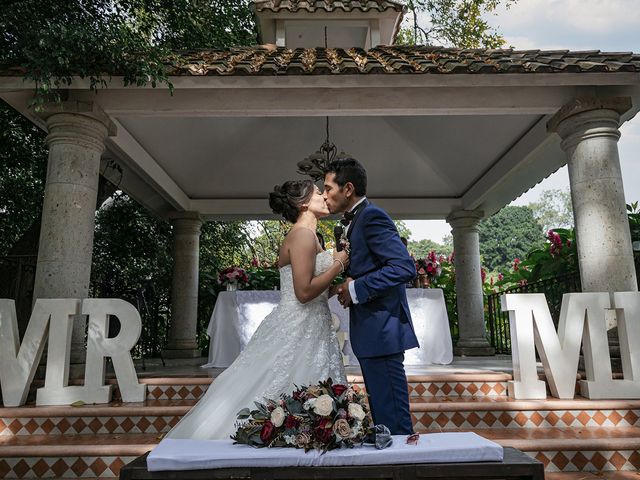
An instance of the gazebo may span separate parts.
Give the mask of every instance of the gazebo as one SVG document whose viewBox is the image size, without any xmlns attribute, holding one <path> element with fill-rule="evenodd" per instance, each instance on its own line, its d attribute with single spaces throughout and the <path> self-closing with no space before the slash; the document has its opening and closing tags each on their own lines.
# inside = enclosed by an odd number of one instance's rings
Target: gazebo
<svg viewBox="0 0 640 480">
<path fill-rule="evenodd" d="M 198 278 L 198 238 L 201 222 L 216 219 L 259 219 L 272 217 L 265 198 L 272 185 L 297 176 L 295 165 L 324 140 L 325 117 L 329 119 L 331 140 L 364 163 L 369 173 L 369 197 L 396 218 L 445 219 L 453 226 L 460 336 L 456 349 L 459 354 L 482 355 L 493 353 L 485 337 L 477 224 L 564 165 L 568 163 L 583 289 L 587 291 L 638 290 L 627 222 L 617 146 L 620 125 L 635 115 L 640 107 L 640 55 L 629 52 L 565 51 L 465 50 L 424 46 L 392 46 L 405 6 L 393 1 L 334 3 L 261 0 L 254 3 L 264 46 L 181 52 L 180 61 L 169 67 L 174 94 L 163 88 L 124 86 L 118 77 L 96 95 L 85 80 L 77 78 L 63 93 L 64 103 L 47 106 L 39 114 L 28 108 L 34 89 L 9 70 L 0 75 L 0 97 L 48 133 L 49 161 L 34 298 L 86 297 L 89 286 L 96 192 L 99 171 L 155 214 L 173 222 L 175 238 L 172 324 L 167 356 L 196 357 L 196 302 Z"/>
<path fill-rule="evenodd" d="M 164 356 L 179 359 L 200 357 L 196 342 L 199 231 L 202 223 L 209 220 L 273 218 L 266 198 L 273 185 L 298 176 L 296 164 L 324 142 L 326 124 L 332 142 L 364 163 L 369 175 L 369 198 L 398 219 L 447 219 L 453 232 L 460 337 L 455 350 L 461 355 L 492 355 L 485 333 L 477 224 L 568 163 L 582 286 L 586 292 L 638 291 L 618 157 L 619 127 L 640 110 L 640 55 L 629 52 L 458 49 L 392 45 L 404 11 L 403 4 L 390 0 L 318 1 L 255 0 L 254 4 L 263 46 L 180 52 L 178 61 L 168 66 L 174 92 L 149 86 L 124 86 L 118 77 L 96 95 L 87 81 L 77 77 L 62 93 L 63 101 L 36 112 L 28 107 L 35 89 L 13 70 L 0 71 L 0 97 L 48 133 L 49 156 L 34 298 L 84 298 L 88 297 L 98 180 L 100 173 L 156 215 L 173 223 L 174 261 L 170 341 Z M 634 431 L 581 437 L 584 427 L 635 426 L 640 415 L 640 402 L 504 402 L 449 400 L 420 404 L 422 395 L 505 395 L 508 374 L 490 372 L 478 380 L 462 376 L 409 379 L 409 387 L 416 406 L 412 411 L 417 429 L 496 428 L 489 437 L 522 449 L 544 462 L 548 470 L 626 469 L 640 466 L 638 434 Z M 0 448 L 0 476 L 115 476 L 123 464 L 149 449 L 206 389 L 209 378 L 147 380 L 147 402 L 143 405 L 1 408 L 0 434 L 10 437 Z M 71 362 L 84 363 L 85 327 L 75 322 Z M 516 431 L 540 427 L 568 427 L 550 441 Z M 81 446 L 59 438 L 70 433 L 83 437 Z M 43 435 L 39 442 L 19 439 L 19 435 Z"/>
</svg>

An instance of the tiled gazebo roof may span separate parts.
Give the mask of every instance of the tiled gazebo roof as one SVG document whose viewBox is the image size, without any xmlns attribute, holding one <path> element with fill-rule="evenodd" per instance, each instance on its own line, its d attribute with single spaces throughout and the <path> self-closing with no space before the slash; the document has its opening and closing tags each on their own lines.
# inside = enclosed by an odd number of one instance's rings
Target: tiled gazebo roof
<svg viewBox="0 0 640 480">
<path fill-rule="evenodd" d="M 320 75 L 373 74 L 460 74 L 483 73 L 491 74 L 508 73 L 640 72 L 640 54 L 629 52 L 615 52 L 555 50 L 551 51 L 531 50 L 521 51 L 509 49 L 498 50 L 480 49 L 460 49 L 423 46 L 379 46 L 368 51 L 354 48 L 348 50 L 331 48 L 291 49 L 284 47 L 259 46 L 218 50 L 202 50 L 181 52 L 177 61 L 170 65 L 170 75 L 222 76 L 227 75 L 296 75 L 311 74 Z"/>
<path fill-rule="evenodd" d="M 278 12 L 284 11 L 293 12 L 303 11 L 308 12 L 314 12 L 319 10 L 328 12 L 335 11 L 343 11 L 348 12 L 357 10 L 365 12 L 370 11 L 385 11 L 391 9 L 400 12 L 404 11 L 405 5 L 399 2 L 388 0 L 256 0 L 254 4 L 257 12 L 267 11 Z"/>
</svg>

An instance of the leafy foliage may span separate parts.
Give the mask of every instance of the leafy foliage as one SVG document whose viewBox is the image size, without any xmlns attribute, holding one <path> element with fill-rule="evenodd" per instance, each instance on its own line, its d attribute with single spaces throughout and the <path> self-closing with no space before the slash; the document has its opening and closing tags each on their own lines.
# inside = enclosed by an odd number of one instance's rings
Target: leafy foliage
<svg viewBox="0 0 640 480">
<path fill-rule="evenodd" d="M 41 131 L 29 121 L 3 102 L 0 103 L 0 181 L 0 256 L 6 255 L 14 244 L 29 227 L 33 221 L 39 218 L 43 200 L 48 150 L 44 142 L 45 133 Z"/>
<path fill-rule="evenodd" d="M 411 254 L 416 258 L 425 258 L 432 250 L 439 254 L 446 255 L 450 255 L 453 251 L 453 245 L 442 245 L 429 239 L 424 239 L 419 241 L 410 241 L 408 244 L 408 249 Z"/>
<path fill-rule="evenodd" d="M 557 228 L 573 228 L 573 213 L 571 195 L 569 190 L 553 189 L 543 190 L 538 201 L 529 204 L 528 206 L 533 212 L 534 216 L 544 231 Z"/>
<path fill-rule="evenodd" d="M 480 249 L 484 264 L 489 271 L 498 271 L 510 264 L 514 258 L 523 258 L 528 251 L 532 248 L 541 246 L 543 242 L 542 230 L 535 218 L 531 209 L 524 206 L 507 206 L 497 213 L 481 222 L 479 228 Z"/>
<path fill-rule="evenodd" d="M 484 16 L 493 13 L 502 3 L 508 7 L 515 4 L 518 0 L 410 0 L 406 2 L 409 13 L 397 38 L 397 43 L 410 45 L 423 44 L 435 44 L 463 48 L 499 48 L 505 44 L 504 38 L 488 24 Z"/>
<path fill-rule="evenodd" d="M 169 328 L 170 310 L 170 299 L 173 265 L 173 249 L 172 229 L 169 223 L 154 217 L 122 192 L 118 192 L 97 212 L 92 271 L 91 296 L 107 298 L 123 298 L 137 306 L 143 316 L 143 324 L 154 332 L 156 345 L 144 354 L 158 353 L 164 346 Z M 246 264 L 248 260 L 247 236 L 242 222 L 208 222 L 203 225 L 200 238 L 200 269 L 198 321 L 198 340 L 202 349 L 206 350 L 208 339 L 205 332 L 219 289 L 216 276 L 220 270 L 232 264 Z M 152 318 L 145 318 L 147 311 Z M 145 301 L 141 305 L 141 294 Z"/>
<path fill-rule="evenodd" d="M 28 79 L 37 83 L 36 108 L 48 99 L 61 100 L 57 90 L 70 84 L 74 75 L 88 79 L 91 89 L 106 87 L 112 76 L 121 76 L 125 85 L 138 85 L 166 83 L 171 87 L 167 74 L 166 64 L 172 57 L 172 49 L 212 48 L 255 43 L 255 29 L 249 6 L 249 0 L 230 2 L 223 0 L 77 0 L 62 2 L 51 0 L 22 0 L 8 2 L 0 12 L 0 65 L 15 67 Z"/>
</svg>

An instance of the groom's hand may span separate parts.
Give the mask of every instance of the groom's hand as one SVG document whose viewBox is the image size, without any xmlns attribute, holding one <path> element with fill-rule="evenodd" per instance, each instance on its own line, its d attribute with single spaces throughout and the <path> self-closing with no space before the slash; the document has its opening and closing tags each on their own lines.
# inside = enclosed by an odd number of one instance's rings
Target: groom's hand
<svg viewBox="0 0 640 480">
<path fill-rule="evenodd" d="M 338 286 L 338 299 L 340 303 L 344 308 L 348 308 L 352 303 L 352 301 L 348 286 L 353 280 L 350 276 L 343 283 Z"/>
</svg>

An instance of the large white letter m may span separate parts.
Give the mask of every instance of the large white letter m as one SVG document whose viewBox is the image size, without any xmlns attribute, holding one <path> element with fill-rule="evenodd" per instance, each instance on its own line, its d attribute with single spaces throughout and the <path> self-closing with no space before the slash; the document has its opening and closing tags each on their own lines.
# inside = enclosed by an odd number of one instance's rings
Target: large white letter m
<svg viewBox="0 0 640 480">
<path fill-rule="evenodd" d="M 640 398 L 640 292 L 616 292 L 611 295 L 607 292 L 591 293 L 570 293 L 563 296 L 558 328 L 556 332 L 544 294 L 506 294 L 501 297 L 502 311 L 509 311 L 514 381 L 509 382 L 509 394 L 516 399 L 546 399 L 545 383 L 537 378 L 535 349 L 539 353 L 551 394 L 559 398 L 573 398 L 581 346 L 582 342 L 587 380 L 579 382 L 581 394 L 588 398 Z M 624 379 L 613 380 L 608 346 L 606 313 L 613 310 L 617 319 Z"/>
</svg>

